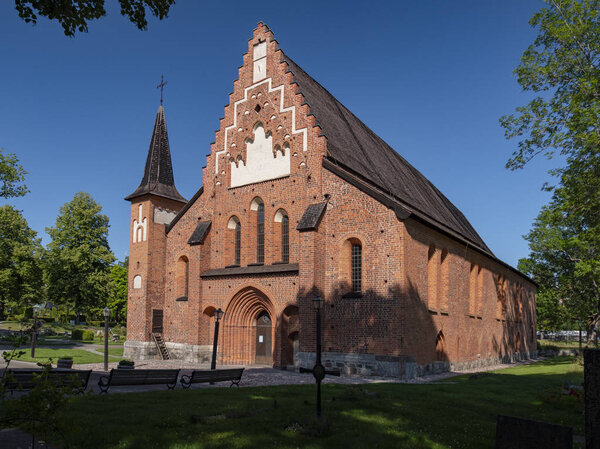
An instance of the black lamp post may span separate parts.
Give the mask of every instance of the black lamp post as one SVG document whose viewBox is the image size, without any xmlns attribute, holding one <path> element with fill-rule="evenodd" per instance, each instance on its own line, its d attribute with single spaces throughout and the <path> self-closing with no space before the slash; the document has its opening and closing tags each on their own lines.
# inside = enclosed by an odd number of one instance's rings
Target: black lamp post
<svg viewBox="0 0 600 449">
<path fill-rule="evenodd" d="M 110 313 L 110 309 L 107 307 L 103 309 L 103 315 L 105 319 L 104 334 L 104 371 L 108 371 L 108 335 L 109 329 L 108 331 Z"/>
<path fill-rule="evenodd" d="M 31 358 L 35 358 L 35 349 L 37 337 L 38 324 L 37 323 L 37 315 L 40 308 L 39 305 L 34 305 L 33 308 L 34 315 L 33 316 L 34 321 L 33 322 L 32 332 L 31 343 Z"/>
<path fill-rule="evenodd" d="M 217 350 L 218 337 L 219 327 L 219 322 L 224 313 L 220 308 L 213 313 L 216 319 L 214 332 L 213 349 L 211 365 L 211 370 L 216 370 Z"/>
</svg>

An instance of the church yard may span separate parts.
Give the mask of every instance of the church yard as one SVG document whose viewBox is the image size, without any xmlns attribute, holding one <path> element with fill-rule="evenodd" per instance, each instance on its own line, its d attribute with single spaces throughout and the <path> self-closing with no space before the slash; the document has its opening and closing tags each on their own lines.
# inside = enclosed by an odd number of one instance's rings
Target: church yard
<svg viewBox="0 0 600 449">
<path fill-rule="evenodd" d="M 323 409 L 329 423 L 329 430 L 314 422 L 314 385 L 296 385 L 238 388 L 195 388 L 183 390 L 119 394 L 113 393 L 100 397 L 96 395 L 73 399 L 62 419 L 78 423 L 68 431 L 69 443 L 76 448 L 90 447 L 90 441 L 98 448 L 240 448 L 244 447 L 371 448 L 492 448 L 497 414 L 503 414 L 573 426 L 575 435 L 583 434 L 582 399 L 562 393 L 564 383 L 580 385 L 583 379 L 582 368 L 573 358 L 554 358 L 527 365 L 486 373 L 465 375 L 427 384 L 394 384 L 388 383 L 361 385 L 324 384 L 323 389 Z M 108 415 L 111 419 L 97 419 Z"/>
</svg>

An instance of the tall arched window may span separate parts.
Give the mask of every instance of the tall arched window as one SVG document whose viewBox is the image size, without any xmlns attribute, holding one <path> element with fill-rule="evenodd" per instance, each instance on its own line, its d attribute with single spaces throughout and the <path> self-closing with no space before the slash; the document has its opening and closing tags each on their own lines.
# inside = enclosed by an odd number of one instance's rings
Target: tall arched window
<svg viewBox="0 0 600 449">
<path fill-rule="evenodd" d="M 264 203 L 261 202 L 258 206 L 257 213 L 257 263 L 264 263 Z"/>
<path fill-rule="evenodd" d="M 177 300 L 187 300 L 189 288 L 189 262 L 186 256 L 181 256 L 177 262 L 176 269 L 176 294 Z"/>
<path fill-rule="evenodd" d="M 353 242 L 351 248 L 351 268 L 352 290 L 354 292 L 361 292 L 362 288 L 362 245 L 358 242 Z"/>
<path fill-rule="evenodd" d="M 427 298 L 428 309 L 431 311 L 437 311 L 438 301 L 438 268 L 439 260 L 436 256 L 437 253 L 435 245 L 430 245 L 428 252 L 427 271 L 427 285 L 428 289 Z"/>
<path fill-rule="evenodd" d="M 440 259 L 440 273 L 439 304 L 439 308 L 441 313 L 448 313 L 449 293 L 449 285 L 450 281 L 449 270 L 449 263 L 448 250 L 444 248 L 441 252 Z"/>
<path fill-rule="evenodd" d="M 238 220 L 235 226 L 235 255 L 234 257 L 236 266 L 241 264 L 241 224 Z"/>
<path fill-rule="evenodd" d="M 273 234 L 275 242 L 280 241 L 281 245 L 280 253 L 279 257 L 280 257 L 279 261 L 283 263 L 289 263 L 289 218 L 286 211 L 280 208 L 275 215 L 274 220 L 274 225 Z"/>
<path fill-rule="evenodd" d="M 237 216 L 232 216 L 229 220 L 227 227 L 228 229 L 228 245 L 226 251 L 226 258 L 228 263 L 238 266 L 241 264 L 241 225 L 240 221 Z"/>
<path fill-rule="evenodd" d="M 289 219 L 287 215 L 282 217 L 281 229 L 282 243 L 281 241 L 282 248 L 282 261 L 289 264 Z"/>
</svg>

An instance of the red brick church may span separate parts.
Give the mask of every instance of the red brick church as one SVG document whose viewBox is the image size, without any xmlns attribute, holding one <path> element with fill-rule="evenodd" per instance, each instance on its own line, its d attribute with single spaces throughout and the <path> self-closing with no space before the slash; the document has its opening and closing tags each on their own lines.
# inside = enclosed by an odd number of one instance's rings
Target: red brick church
<svg viewBox="0 0 600 449">
<path fill-rule="evenodd" d="M 527 357 L 536 351 L 535 283 L 494 255 L 462 213 L 430 182 L 283 52 L 268 27 L 261 23 L 254 32 L 215 139 L 202 171 L 203 186 L 187 201 L 175 188 L 164 110 L 159 106 L 141 184 L 127 199 L 131 202 L 128 331 L 124 355 L 138 359 L 160 357 L 154 337 L 163 339 L 172 358 L 206 362 L 210 360 L 216 309 L 223 309 L 219 339 L 219 365 L 261 364 L 283 368 L 312 366 L 315 355 L 315 313 L 312 303 L 315 296 L 323 297 L 323 359 L 326 366 L 340 367 L 343 373 L 411 377 L 431 371 L 462 368 Z"/>
</svg>

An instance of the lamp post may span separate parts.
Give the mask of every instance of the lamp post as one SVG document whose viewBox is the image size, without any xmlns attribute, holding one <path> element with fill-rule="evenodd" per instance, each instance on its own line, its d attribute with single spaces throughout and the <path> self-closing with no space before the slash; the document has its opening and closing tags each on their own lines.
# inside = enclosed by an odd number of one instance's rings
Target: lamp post
<svg viewBox="0 0 600 449">
<path fill-rule="evenodd" d="M 32 330 L 31 345 L 31 358 L 35 358 L 35 347 L 36 343 L 38 326 L 37 323 L 37 315 L 40 308 L 40 306 L 38 305 L 34 305 L 33 308 L 34 315 L 33 318 L 34 319 L 33 324 Z"/>
<path fill-rule="evenodd" d="M 110 309 L 106 306 L 103 310 L 103 315 L 105 319 L 104 334 L 104 371 L 108 371 L 108 330 L 110 313 Z"/>
<path fill-rule="evenodd" d="M 313 299 L 313 305 L 316 310 L 316 363 L 313 369 L 313 374 L 317 383 L 317 417 L 321 418 L 321 382 L 325 375 L 325 371 L 321 361 L 321 353 L 322 349 L 321 344 L 321 311 L 324 300 L 319 295 Z"/>
<path fill-rule="evenodd" d="M 218 338 L 219 326 L 219 322 L 224 313 L 220 308 L 213 313 L 216 319 L 214 332 L 213 349 L 211 365 L 211 370 L 216 370 L 217 348 Z"/>
</svg>

